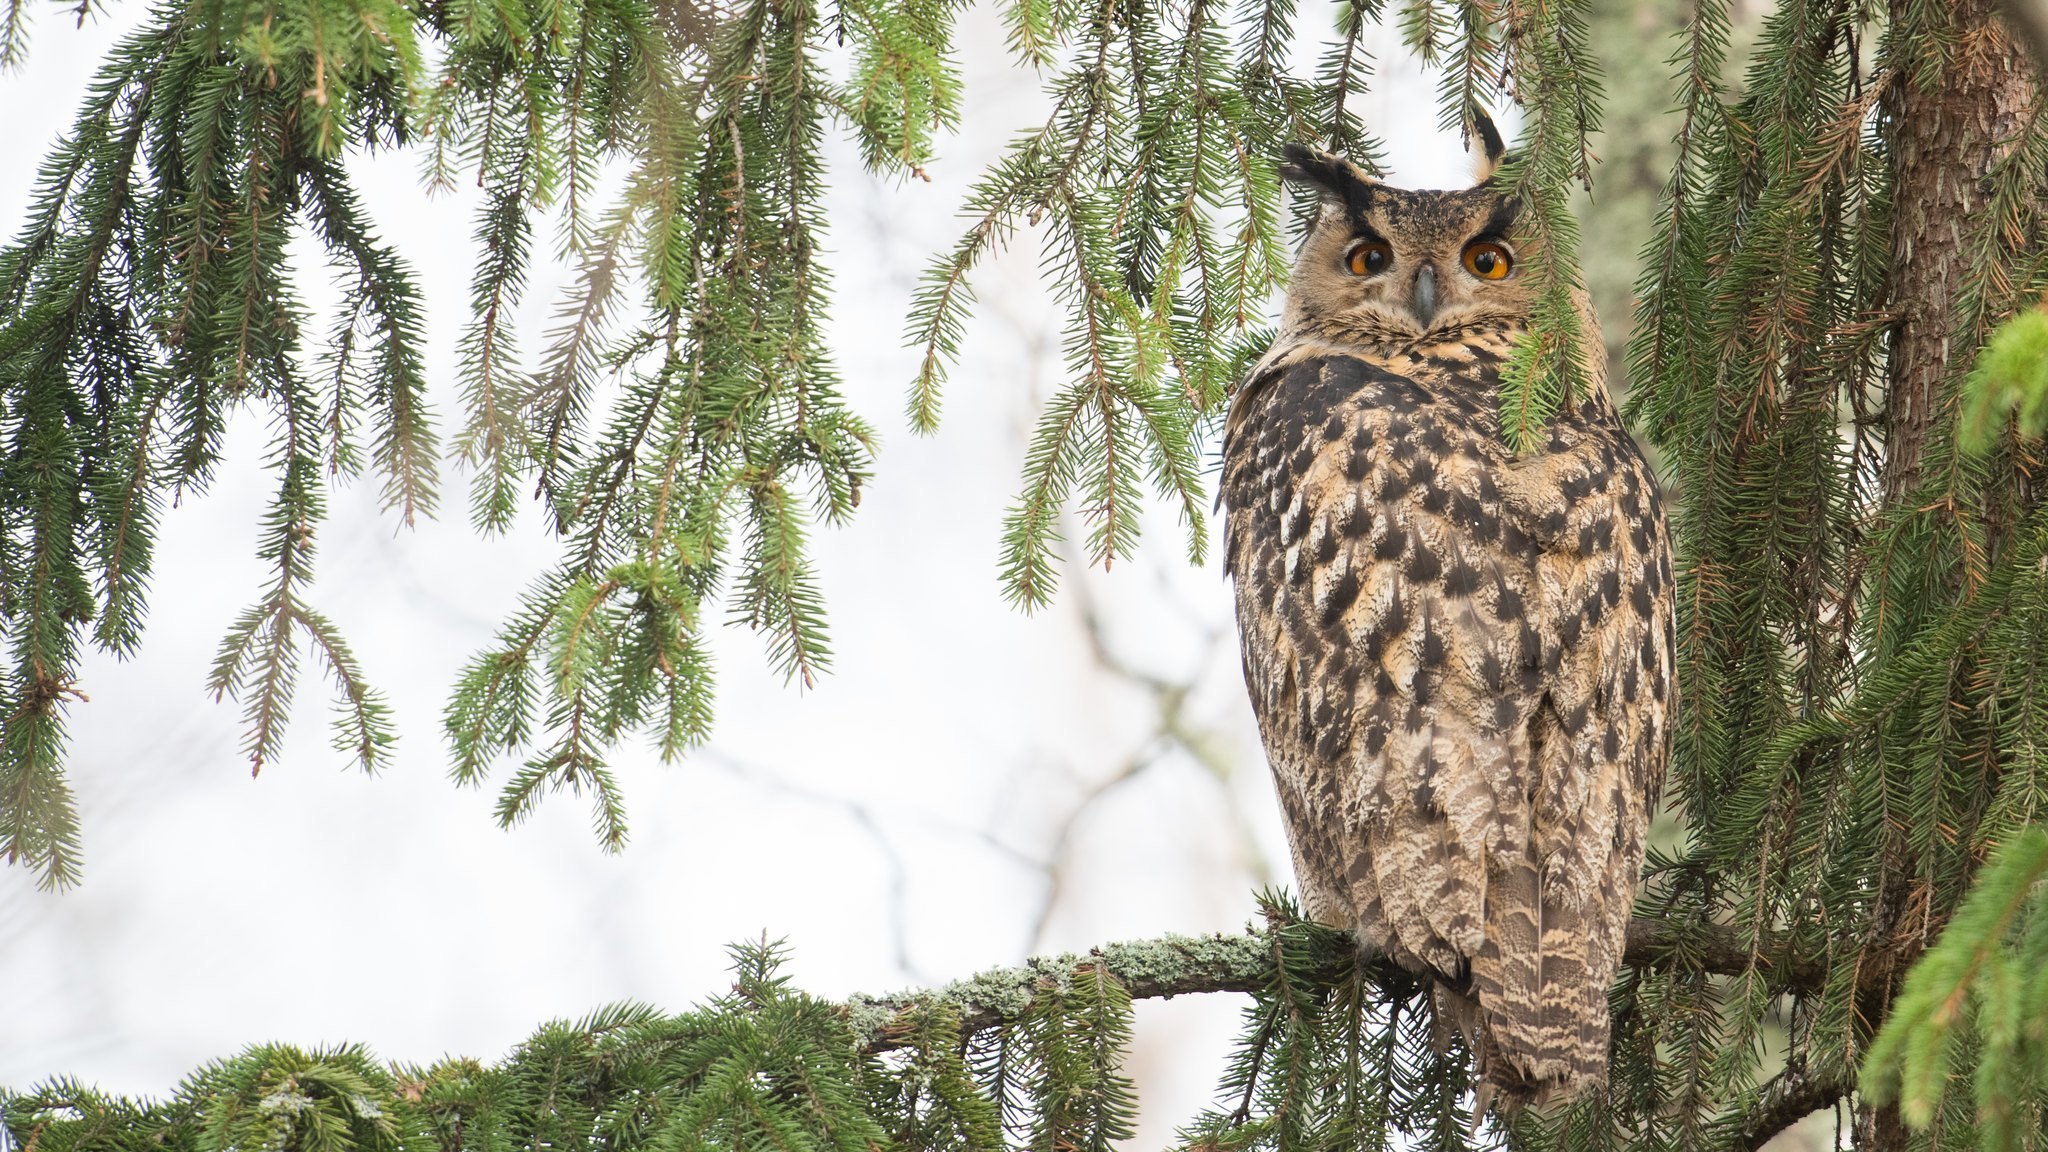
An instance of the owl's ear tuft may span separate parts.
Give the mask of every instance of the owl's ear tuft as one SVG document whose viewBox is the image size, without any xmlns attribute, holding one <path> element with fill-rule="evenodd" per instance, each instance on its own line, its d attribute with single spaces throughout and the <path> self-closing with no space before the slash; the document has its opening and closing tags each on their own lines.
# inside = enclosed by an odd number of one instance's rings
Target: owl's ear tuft
<svg viewBox="0 0 2048 1152">
<path fill-rule="evenodd" d="M 1369 202 L 1376 182 L 1343 158 L 1289 142 L 1282 149 L 1283 162 L 1279 168 L 1280 175 L 1289 182 L 1316 187 L 1325 201 L 1345 205 L 1354 215 L 1362 213 Z"/>
<path fill-rule="evenodd" d="M 1469 109 L 1471 129 L 1467 144 L 1470 150 L 1470 136 L 1476 136 L 1480 145 L 1480 155 L 1475 162 L 1475 184 L 1482 184 L 1491 179 L 1505 161 L 1507 152 L 1504 141 L 1490 116 L 1483 107 L 1474 102 Z"/>
</svg>

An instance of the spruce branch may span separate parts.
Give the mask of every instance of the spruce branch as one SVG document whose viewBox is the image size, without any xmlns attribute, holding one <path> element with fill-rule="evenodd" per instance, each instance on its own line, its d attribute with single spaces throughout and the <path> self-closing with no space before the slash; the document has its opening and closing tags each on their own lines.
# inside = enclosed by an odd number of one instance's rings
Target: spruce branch
<svg viewBox="0 0 2048 1152">
<path fill-rule="evenodd" d="M 1853 1085 L 1847 1077 L 1834 1074 L 1816 1074 L 1788 1067 L 1765 1083 L 1742 1112 L 1723 1147 L 1751 1152 L 1760 1149 L 1779 1133 L 1810 1114 L 1838 1103 L 1850 1095 Z"/>
<path fill-rule="evenodd" d="M 1250 993 L 1262 990 L 1269 975 L 1276 933 L 1291 926 L 1277 922 L 1239 935 L 1168 936 L 1096 947 L 1085 954 L 1062 954 L 1032 959 L 1022 966 L 987 971 L 930 992 L 877 997 L 857 996 L 847 1001 L 847 1012 L 864 1044 L 872 1051 L 890 1051 L 902 1045 L 895 1027 L 899 1020 L 939 1003 L 957 1010 L 962 1033 L 971 1035 L 1021 1018 L 1048 989 L 1059 987 L 1082 967 L 1095 967 L 1118 980 L 1135 1000 L 1218 992 Z M 1730 926 L 1680 927 L 1666 921 L 1637 916 L 1630 924 L 1622 963 L 1632 969 L 1674 969 L 1720 976 L 1743 975 L 1780 957 L 1771 971 L 1774 985 L 1785 991 L 1809 993 L 1819 990 L 1827 971 L 1819 959 L 1793 955 L 1787 936 L 1766 933 L 1761 949 L 1753 951 L 1747 933 Z M 1317 935 L 1321 961 L 1301 974 L 1312 983 L 1328 986 L 1355 969 L 1382 981 L 1406 980 L 1388 960 L 1360 955 L 1354 938 L 1346 931 L 1308 926 Z"/>
</svg>

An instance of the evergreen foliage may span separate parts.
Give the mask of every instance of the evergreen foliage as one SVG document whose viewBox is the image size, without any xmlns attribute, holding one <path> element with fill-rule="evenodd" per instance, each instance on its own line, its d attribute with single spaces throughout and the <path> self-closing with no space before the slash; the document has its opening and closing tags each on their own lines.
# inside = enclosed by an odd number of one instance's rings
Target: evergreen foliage
<svg viewBox="0 0 2048 1152">
<path fill-rule="evenodd" d="M 17 1148 L 59 1152 L 168 1149 L 178 1152 L 514 1152 L 525 1149 L 779 1149 L 788 1152 L 871 1152 L 883 1148 L 986 1152 L 1004 1147 L 1005 1129 L 1032 1149 L 1104 1149 L 1129 1135 L 1135 1100 L 1115 1064 L 1128 1035 L 1130 1005 L 1120 983 L 1086 962 L 1045 978 L 1022 1015 L 965 1040 L 958 1005 L 931 999 L 896 1012 L 878 1035 L 862 1038 L 847 1009 L 794 991 L 783 974 L 780 947 L 760 942 L 735 948 L 732 990 L 695 1010 L 671 1016 L 631 1003 L 603 1009 L 580 1021 L 548 1023 L 498 1065 L 457 1058 L 424 1068 L 378 1066 L 357 1046 L 309 1053 L 277 1045 L 257 1047 L 197 1072 L 166 1102 L 117 1100 L 61 1080 L 0 1101 L 6 1136 Z"/>
<path fill-rule="evenodd" d="M 1959 446 L 1966 452 L 1981 456 L 1997 447 L 2008 417 L 2021 438 L 2037 439 L 2048 429 L 2048 315 L 2038 307 L 2022 312 L 1998 327 L 1981 351 L 1966 383 L 1966 393 L 1958 430 Z"/>
<path fill-rule="evenodd" d="M 1191 1148 L 1231 1152 L 1262 1150 L 1388 1150 L 1406 1147 L 1464 1147 L 1459 1135 L 1469 1119 L 1468 1057 L 1461 1040 L 1446 1033 L 1415 981 L 1391 962 L 1360 963 L 1350 939 L 1301 920 L 1284 899 L 1266 897 L 1268 959 L 1245 1018 L 1245 1030 L 1218 1092 L 1223 1105 L 1197 1118 L 1186 1133 Z"/>
<path fill-rule="evenodd" d="M 883 1060 L 860 1051 L 842 1011 L 788 988 L 777 948 L 757 944 L 735 949 L 733 990 L 696 1011 L 670 1018 L 642 1005 L 615 1005 L 577 1021 L 546 1024 L 500 1065 L 455 1058 L 429 1068 L 381 1067 L 356 1046 L 307 1053 L 287 1046 L 259 1046 L 188 1077 L 170 1101 L 139 1103 L 111 1098 L 63 1081 L 3 1101 L 6 1132 L 16 1147 L 87 1152 L 117 1148 L 168 1148 L 183 1152 L 503 1152 L 540 1147 L 569 1149 L 647 1146 L 679 1150 L 730 1147 L 866 1152 L 891 1141 L 885 1118 L 910 1130 L 933 1121 L 939 1107 L 894 1093 L 905 1084 L 883 1074 Z M 969 1133 L 985 1142 L 994 1131 L 985 1101 L 975 1101 Z M 956 1068 L 931 1073 L 950 1092 L 964 1081 Z M 992 1144 L 941 1140 L 931 1147 L 986 1148 Z"/>
<path fill-rule="evenodd" d="M 1931 1126 L 1940 1112 L 1959 1045 L 1968 1037 L 1976 1049 L 1972 1096 L 1985 1152 L 2010 1152 L 2027 1146 L 2026 1134 L 2048 1130 L 2048 990 L 2048 885 L 2048 830 L 2034 827 L 1999 849 L 1941 937 L 1908 978 L 1886 1025 L 1872 1046 L 1862 1076 L 1865 1092 L 1881 1101 L 1898 1100 L 1907 1121 L 1921 1130 Z"/>
<path fill-rule="evenodd" d="M 1114 945 L 983 974 L 939 990 L 832 1004 L 796 991 L 783 973 L 784 949 L 764 941 L 734 947 L 731 991 L 677 1016 L 632 1003 L 603 1008 L 576 1022 L 549 1022 L 495 1065 L 456 1056 L 427 1067 L 379 1064 L 358 1044 L 313 1051 L 269 1043 L 199 1069 L 167 1100 L 115 1098 L 66 1079 L 0 1095 L 0 1145 L 28 1152 L 482 1152 L 724 1148 L 835 1152 L 1105 1151 L 1131 1136 L 1137 1098 L 1119 1063 L 1131 1038 L 1132 998 L 1227 990 L 1249 994 L 1243 1035 L 1218 1084 L 1215 1106 L 1184 1128 L 1179 1144 L 1195 1152 L 1514 1148 L 1540 1150 L 1625 1146 L 1598 1104 L 1480 1121 L 1473 1114 L 1468 1052 L 1418 981 L 1385 959 L 1362 957 L 1352 936 L 1302 919 L 1284 895 L 1263 894 L 1260 927 L 1240 937 L 1181 937 Z M 1960 1023 L 1990 1031 L 2001 1022 L 2016 1060 L 2037 1060 L 2048 1029 L 2038 982 L 2023 979 L 2045 936 L 2036 884 L 2048 871 L 2048 835 L 2004 855 L 1912 987 L 1886 1039 L 1920 1098 L 1943 1091 L 1939 1076 Z M 1740 972 L 1749 956 L 1721 945 L 1688 959 L 1683 941 L 1637 942 L 1628 953 L 1637 970 Z M 1991 1097 L 2013 1117 L 1996 1149 L 2032 1146 L 2011 1136 L 2039 1114 L 2038 1066 L 1978 1079 L 1979 1092 L 2021 1089 L 2020 1097 Z M 1701 1147 L 1751 1145 L 1735 1111 Z M 1952 1010 L 1965 993 L 1976 997 L 1968 1023 Z M 1871 1076 L 1884 1077 L 1894 1061 L 1880 1056 Z"/>
<path fill-rule="evenodd" d="M 392 738 L 385 703 L 307 590 L 327 483 L 373 469 L 402 522 L 436 509 L 438 445 L 425 394 L 415 278 L 366 217 L 344 162 L 349 155 L 418 144 L 437 183 L 473 178 L 485 192 L 452 455 L 473 470 L 471 517 L 482 530 L 504 530 L 531 484 L 565 552 L 458 682 L 444 714 L 458 781 L 478 784 L 514 756 L 497 811 L 507 825 L 562 788 L 588 795 L 602 843 L 625 843 L 624 805 L 605 755 L 628 732 L 648 731 L 666 759 L 682 755 L 709 729 L 713 689 L 702 629 L 720 612 L 759 632 L 777 665 L 808 686 L 831 659 L 807 535 L 852 513 L 867 473 L 871 432 L 843 402 L 820 333 L 820 141 L 836 125 L 877 172 L 916 173 L 957 117 L 960 84 L 949 58 L 955 5 L 914 0 L 696 7 L 601 0 L 415 6 L 391 0 L 274 3 L 162 3 L 153 22 L 114 51 L 70 134 L 50 155 L 28 224 L 0 261 L 0 365 L 15 439 L 0 581 L 15 669 L 0 761 L 0 850 L 60 886 L 78 878 L 79 833 L 61 759 L 80 643 L 130 654 L 141 639 L 157 511 L 166 497 L 209 485 L 230 414 L 249 407 L 269 414 L 277 492 L 261 554 L 276 575 L 223 641 L 210 687 L 243 703 L 252 767 L 273 759 L 307 651 L 336 684 L 338 747 L 374 771 Z M 1381 6 L 1348 2 L 1324 59 L 1297 75 L 1292 3 L 1018 3 L 1005 8 L 1017 57 L 1044 71 L 1054 110 L 989 170 L 969 202 L 970 231 L 934 265 L 908 319 L 924 357 L 910 403 L 917 428 L 936 428 L 945 373 L 967 328 L 973 270 L 1024 224 L 1044 228 L 1051 279 L 1068 295 L 1070 383 L 1046 407 L 1004 540 L 1005 587 L 1027 608 L 1050 599 L 1063 512 L 1082 510 L 1093 562 L 1131 555 L 1148 489 L 1180 507 L 1191 559 L 1206 555 L 1200 448 L 1229 384 L 1252 352 L 1289 255 L 1272 155 L 1278 139 L 1314 140 L 1373 165 L 1376 148 L 1354 113 L 1368 70 L 1360 40 Z M 1423 5 L 1404 10 L 1410 43 L 1456 76 L 1457 115 L 1510 82 L 1538 99 L 1513 180 L 1546 247 L 1544 325 L 1516 374 L 1515 428 L 1534 428 L 1580 376 L 1568 185 L 1586 179 L 1598 103 L 1579 4 L 1492 15 L 1480 7 Z M 546 228 L 558 222 L 579 274 L 537 356 L 523 358 L 510 323 Z M 313 338 L 283 248 L 301 230 L 326 247 L 345 294 L 335 331 Z M 602 195 L 599 169 L 626 164 L 622 189 Z"/>
<path fill-rule="evenodd" d="M 2043 289 L 2040 189 L 2048 153 L 2035 104 L 2010 117 L 1979 105 L 1980 126 L 1997 133 L 1962 153 L 1982 163 L 1981 207 L 1949 228 L 1960 242 L 1947 256 L 1913 240 L 1933 206 L 1905 201 L 1926 165 L 1955 161 L 1921 154 L 1938 110 L 1923 93 L 1967 82 L 1973 63 L 1955 44 L 1991 12 L 1963 5 L 1896 4 L 1874 25 L 1863 8 L 1824 2 L 1782 4 L 1766 20 L 1738 89 L 1725 82 L 1728 7 L 1702 3 L 1680 54 L 1682 121 L 1660 235 L 1646 253 L 1632 363 L 1631 414 L 1662 450 L 1680 497 L 1673 525 L 1684 563 L 1679 594 L 1681 713 L 1670 793 L 1690 828 L 1684 848 L 1653 860 L 1647 904 L 1668 920 L 1791 929 L 1801 952 L 1825 958 L 1830 977 L 1817 994 L 1786 998 L 1781 975 L 1763 966 L 1727 982 L 1651 973 L 1630 982 L 1620 1016 L 1671 1056 L 1668 1101 L 1769 1100 L 1759 1081 L 1782 1061 L 1774 1083 L 1840 1097 L 1848 1088 L 1907 966 L 1953 912 L 1984 855 L 2043 817 L 2038 671 L 2048 638 L 2043 608 L 2044 513 L 2028 490 L 2033 460 L 2023 447 L 1980 458 L 1957 452 L 1953 418 L 1969 358 L 1928 361 L 1906 338 L 1970 348 Z M 1934 1145 L 1974 1145 L 1977 1119 L 1952 1099 L 1925 1138 Z M 1864 1098 L 1857 1140 L 1883 1141 L 1877 1099 Z M 1906 415 L 1916 408 L 1943 414 L 1916 440 Z M 1969 173 L 1944 167 L 1929 178 L 1967 182 Z M 1968 1075 L 1979 1054 L 1958 1052 L 1958 1071 Z M 1892 319 L 1919 308 L 1917 328 Z"/>
<path fill-rule="evenodd" d="M 509 825 L 562 788 L 588 795 L 603 844 L 625 843 L 625 808 L 605 756 L 636 731 L 673 759 L 704 738 L 714 695 L 703 635 L 721 616 L 756 630 L 786 675 L 810 684 L 831 657 L 807 539 L 857 507 L 873 435 L 841 397 L 823 336 L 823 134 L 844 131 L 874 172 L 915 176 L 959 119 L 947 0 L 155 0 L 152 19 L 109 56 L 0 268 L 0 619 L 10 657 L 0 709 L 0 851 L 55 886 L 78 879 L 79 833 L 62 761 L 83 645 L 127 655 L 141 643 L 162 503 L 213 482 L 228 419 L 246 409 L 268 418 L 274 491 L 260 550 L 273 575 L 222 643 L 210 686 L 243 704 L 252 766 L 272 759 L 307 654 L 336 686 L 336 744 L 373 771 L 390 743 L 389 707 L 308 592 L 327 484 L 368 471 L 400 522 L 436 511 L 440 449 L 419 350 L 424 301 L 353 189 L 350 161 L 405 146 L 485 192 L 451 454 L 473 472 L 471 519 L 503 531 L 530 488 L 564 552 L 457 683 L 444 715 L 458 781 L 481 784 L 513 757 L 497 813 Z M 1780 0 L 1740 49 L 1729 0 L 1697 0 L 1675 46 L 1676 149 L 1640 273 L 1627 409 L 1669 470 L 1680 571 L 1681 712 L 1667 806 L 1674 826 L 1637 909 L 1660 927 L 1614 988 L 1614 1079 L 1604 1096 L 1473 1131 L 1460 1041 L 1409 981 L 1275 903 L 1256 979 L 1215 983 L 1255 996 L 1221 1107 L 1188 1130 L 1198 1148 L 1751 1148 L 1806 1112 L 1850 1102 L 1858 1147 L 2043 1147 L 2040 866 L 2048 784 L 2048 515 L 2036 493 L 2043 422 L 2048 136 L 2027 67 L 1983 0 Z M 1130 556 L 1149 496 L 1180 510 L 1191 559 L 1206 554 L 1201 458 L 1233 378 L 1256 350 L 1289 247 L 1272 154 L 1293 139 L 1377 161 L 1357 112 L 1367 27 L 1387 19 L 1438 73 L 1447 123 L 1513 98 L 1525 130 L 1502 181 L 1524 200 L 1539 323 L 1509 366 L 1502 425 L 1524 442 L 1587 384 L 1572 196 L 1590 180 L 1601 106 L 1590 0 L 1342 0 L 1309 68 L 1293 0 L 1002 0 L 1011 51 L 1041 74 L 1051 108 L 978 181 L 960 242 L 933 262 L 910 310 L 912 424 L 930 432 L 970 321 L 974 270 L 1030 227 L 1067 312 L 1067 375 L 1033 435 L 1001 562 L 1008 595 L 1029 609 L 1055 594 L 1060 524 L 1079 510 L 1091 563 Z M 1131 1087 L 1118 1070 L 1133 983 L 1102 960 L 1037 973 L 1024 1001 L 989 1014 L 941 998 L 912 1002 L 879 1039 L 781 982 L 772 948 L 742 949 L 734 995 L 675 1019 L 634 1008 L 543 1031 L 504 1064 L 383 1070 L 358 1050 L 258 1049 L 195 1076 L 171 1102 L 134 1104 L 61 1083 L 7 1100 L 8 1131 L 36 1149 L 550 1145 L 1105 1149 L 1131 1131 Z M 552 329 L 528 356 L 508 320 L 554 227 L 579 273 Z M 300 234 L 321 245 L 344 291 L 336 327 L 312 336 L 285 245 Z M 9 0 L 0 62 L 23 51 L 23 5 Z"/>
<path fill-rule="evenodd" d="M 1245 1038 L 1219 1085 L 1217 1109 L 1196 1119 L 1182 1136 L 1190 1149 L 1331 1149 L 1498 1146 L 1499 1132 L 1473 1133 L 1463 1045 L 1445 1032 L 1417 983 L 1388 962 L 1360 963 L 1352 937 L 1302 920 L 1283 897 L 1264 897 L 1264 929 L 1243 938 L 1172 939 L 1041 961 L 907 998 L 833 1005 L 790 988 L 779 946 L 759 942 L 734 948 L 732 991 L 676 1017 L 636 1004 L 607 1007 L 576 1023 L 547 1023 L 498 1065 L 454 1057 L 431 1067 L 380 1067 L 358 1046 L 308 1053 L 283 1045 L 260 1046 L 195 1073 L 167 1102 L 116 1099 L 64 1080 L 0 1098 L 0 1120 L 14 1148 L 47 1152 L 517 1152 L 522 1149 L 778 1149 L 805 1152 L 991 1152 L 1005 1148 L 1105 1151 L 1131 1136 L 1137 1100 L 1118 1064 L 1130 1038 L 1131 990 L 1165 996 L 1221 979 L 1252 993 Z M 1524 1147 L 1552 1147 L 1562 1132 L 1530 1116 Z"/>
</svg>

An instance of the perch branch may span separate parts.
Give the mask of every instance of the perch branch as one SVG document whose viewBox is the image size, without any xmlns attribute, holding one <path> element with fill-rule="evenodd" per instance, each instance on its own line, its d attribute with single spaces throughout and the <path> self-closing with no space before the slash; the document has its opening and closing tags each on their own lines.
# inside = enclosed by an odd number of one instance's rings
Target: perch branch
<svg viewBox="0 0 2048 1152">
<path fill-rule="evenodd" d="M 970 1035 L 1020 1017 L 1043 987 L 1060 985 L 1081 965 L 1100 965 L 1121 982 L 1134 1000 L 1204 993 L 1258 991 L 1267 976 L 1272 946 L 1269 932 L 1256 930 L 1238 935 L 1178 936 L 1106 945 L 1086 953 L 1034 958 L 1021 966 L 987 971 L 933 991 L 877 997 L 856 995 L 845 1008 L 866 1048 L 880 1052 L 904 1046 L 906 1014 L 934 1004 L 949 1004 L 959 1012 L 963 1034 Z M 1638 917 L 1629 926 L 1623 963 L 1631 967 L 1690 967 L 1709 974 L 1734 975 L 1758 967 L 1775 972 L 1785 991 L 1812 991 L 1820 987 L 1825 971 L 1819 962 L 1793 955 L 1784 936 L 1766 933 L 1761 949 L 1752 954 L 1747 933 L 1727 926 L 1687 926 L 1682 933 L 1663 921 Z M 1320 978 L 1334 982 L 1356 963 L 1348 949 L 1338 949 Z"/>
</svg>

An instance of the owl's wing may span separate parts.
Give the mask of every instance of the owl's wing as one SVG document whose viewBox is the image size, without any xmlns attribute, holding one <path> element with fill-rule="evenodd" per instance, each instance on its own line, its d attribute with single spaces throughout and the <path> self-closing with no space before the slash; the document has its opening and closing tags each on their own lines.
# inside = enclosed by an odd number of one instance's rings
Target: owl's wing
<svg viewBox="0 0 2048 1152">
<path fill-rule="evenodd" d="M 1541 699 L 1542 653 L 1532 618 L 1533 544 L 1507 513 L 1496 479 L 1499 463 L 1475 412 L 1433 396 L 1412 381 L 1354 357 L 1324 357 L 1295 364 L 1265 383 L 1258 402 L 1233 428 L 1224 485 L 1248 681 L 1274 767 L 1310 909 L 1327 918 L 1349 911 L 1359 932 L 1397 957 L 1462 982 L 1466 960 L 1484 947 L 1490 858 L 1523 832 L 1530 721 Z"/>
<path fill-rule="evenodd" d="M 1668 723 L 1673 706 L 1670 551 L 1651 473 L 1632 443 L 1616 430 L 1595 429 L 1553 439 L 1550 452 L 1515 465 L 1501 476 L 1510 516 L 1526 526 L 1535 548 L 1536 593 L 1532 607 L 1544 643 L 1543 698 L 1531 722 L 1532 777 L 1523 852 L 1503 859 L 1486 947 L 1473 959 L 1473 982 L 1492 1041 L 1526 1079 L 1573 1085 L 1604 1075 L 1609 1036 L 1606 995 L 1623 950 L 1646 829 L 1668 759 Z"/>
<path fill-rule="evenodd" d="M 1543 843 L 1550 884 L 1562 890 L 1589 892 L 1595 879 L 1605 874 L 1610 849 L 1633 845 L 1639 859 L 1642 828 L 1659 791 L 1668 757 L 1667 727 L 1674 696 L 1672 677 L 1672 576 L 1669 545 L 1653 476 L 1634 446 L 1618 436 L 1592 437 L 1568 450 L 1520 467 L 1506 482 L 1510 506 L 1525 515 L 1539 546 L 1540 612 L 1558 647 L 1557 668 L 1548 678 L 1537 814 L 1543 828 L 1565 839 Z"/>
</svg>

